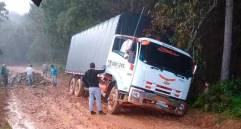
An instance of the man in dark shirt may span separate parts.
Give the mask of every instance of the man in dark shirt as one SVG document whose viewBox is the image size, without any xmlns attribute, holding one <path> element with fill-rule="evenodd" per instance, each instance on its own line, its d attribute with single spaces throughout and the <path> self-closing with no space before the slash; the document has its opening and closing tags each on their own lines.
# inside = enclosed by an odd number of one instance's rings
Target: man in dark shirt
<svg viewBox="0 0 241 129">
<path fill-rule="evenodd" d="M 96 114 L 93 110 L 94 102 L 94 98 L 96 98 L 96 102 L 99 115 L 100 114 L 104 114 L 103 110 L 102 109 L 101 96 L 101 92 L 99 86 L 99 80 L 97 76 L 98 74 L 103 73 L 104 73 L 105 69 L 103 70 L 95 70 L 95 64 L 93 63 L 90 64 L 90 69 L 85 73 L 85 77 L 84 77 L 86 82 L 88 83 L 89 89 L 89 108 L 91 115 Z"/>
</svg>

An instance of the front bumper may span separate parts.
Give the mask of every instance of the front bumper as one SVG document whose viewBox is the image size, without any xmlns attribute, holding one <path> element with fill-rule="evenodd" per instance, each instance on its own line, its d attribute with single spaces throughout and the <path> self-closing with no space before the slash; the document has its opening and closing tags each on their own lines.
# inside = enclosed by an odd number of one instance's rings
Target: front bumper
<svg viewBox="0 0 241 129">
<path fill-rule="evenodd" d="M 132 103 L 136 105 L 145 106 L 150 106 L 159 109 L 164 110 L 164 111 L 179 115 L 183 115 L 186 111 L 187 107 L 186 103 L 184 101 L 171 98 L 170 97 L 161 95 L 146 91 L 142 89 L 134 87 L 131 87 L 128 98 L 128 102 Z"/>
</svg>

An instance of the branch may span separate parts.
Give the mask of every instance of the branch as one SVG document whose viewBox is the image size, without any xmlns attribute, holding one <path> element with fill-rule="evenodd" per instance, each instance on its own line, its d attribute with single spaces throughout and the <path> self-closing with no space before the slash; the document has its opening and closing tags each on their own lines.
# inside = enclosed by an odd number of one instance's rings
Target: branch
<svg viewBox="0 0 241 129">
<path fill-rule="evenodd" d="M 211 6 L 208 10 L 206 14 L 204 15 L 206 16 L 201 17 L 201 18 L 197 26 L 198 27 L 193 28 L 192 30 L 191 37 L 188 43 L 188 45 L 186 49 L 186 51 L 189 51 L 192 47 L 197 37 L 198 32 L 200 29 L 205 20 L 207 19 L 210 13 L 214 10 L 217 5 L 217 0 L 214 0 L 213 4 Z"/>
</svg>

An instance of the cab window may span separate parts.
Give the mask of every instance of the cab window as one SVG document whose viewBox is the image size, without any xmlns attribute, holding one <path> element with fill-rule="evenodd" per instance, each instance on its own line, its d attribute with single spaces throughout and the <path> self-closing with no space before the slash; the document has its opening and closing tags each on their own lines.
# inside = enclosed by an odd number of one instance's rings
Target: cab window
<svg viewBox="0 0 241 129">
<path fill-rule="evenodd" d="M 113 45 L 112 51 L 118 54 L 129 61 L 130 63 L 134 63 L 136 52 L 137 43 L 134 43 L 133 40 L 130 39 L 116 38 L 114 42 L 114 47 Z"/>
</svg>

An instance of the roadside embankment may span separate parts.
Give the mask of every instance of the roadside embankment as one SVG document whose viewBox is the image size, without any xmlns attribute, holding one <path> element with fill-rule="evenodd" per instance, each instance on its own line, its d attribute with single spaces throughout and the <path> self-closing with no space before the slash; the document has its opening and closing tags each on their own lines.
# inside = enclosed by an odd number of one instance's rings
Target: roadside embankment
<svg viewBox="0 0 241 129">
<path fill-rule="evenodd" d="M 11 129 L 11 128 L 5 118 L 6 118 L 5 115 L 6 110 L 5 112 L 6 109 L 4 108 L 7 106 L 6 99 L 6 94 L 7 96 L 5 89 L 2 87 L 0 87 L 0 129 Z"/>
</svg>

